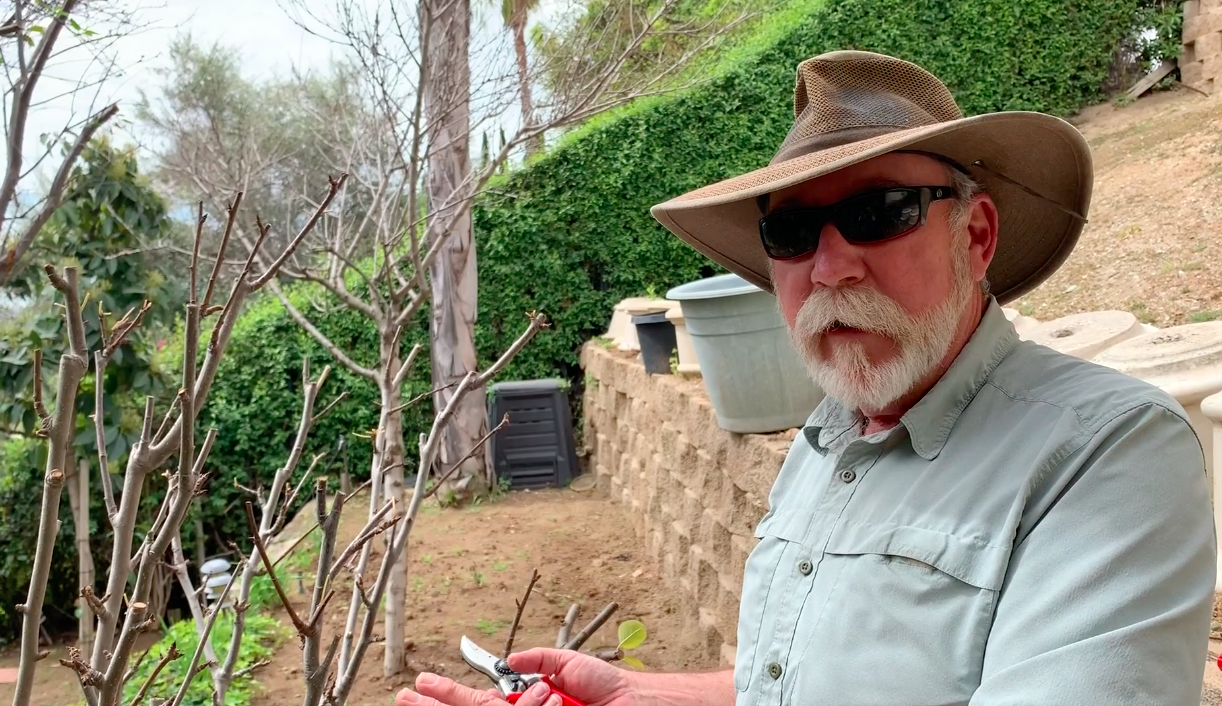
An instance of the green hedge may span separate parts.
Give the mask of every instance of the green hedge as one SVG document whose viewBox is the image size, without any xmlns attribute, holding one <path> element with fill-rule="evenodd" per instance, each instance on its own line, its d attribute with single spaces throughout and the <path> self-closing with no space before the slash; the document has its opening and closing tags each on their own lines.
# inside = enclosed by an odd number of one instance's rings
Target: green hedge
<svg viewBox="0 0 1222 706">
<path fill-rule="evenodd" d="M 1152 0 L 827 0 L 798 0 L 717 63 L 718 77 L 677 98 L 648 100 L 582 126 L 545 157 L 499 181 L 477 204 L 474 213 L 480 283 L 477 341 L 482 366 L 491 362 L 520 334 L 528 310 L 543 310 L 556 326 L 538 336 L 501 376 L 501 380 L 561 376 L 573 381 L 573 399 L 580 399 L 579 346 L 605 330 L 613 304 L 626 296 L 662 294 L 672 286 L 720 271 L 655 223 L 648 207 L 686 190 L 765 164 L 790 126 L 794 66 L 806 57 L 839 47 L 876 50 L 914 60 L 944 78 L 968 114 L 1000 109 L 1034 109 L 1065 115 L 1102 98 L 1112 62 L 1122 42 L 1134 47 L 1139 29 L 1155 25 L 1179 32 Z M 316 370 L 331 357 L 293 324 L 278 302 L 265 297 L 241 318 L 202 421 L 221 429 L 209 464 L 216 473 L 206 508 L 208 523 L 221 538 L 240 536 L 239 493 L 231 482 L 266 483 L 287 454 L 298 414 L 301 358 L 308 355 Z M 370 444 L 352 433 L 375 425 L 377 396 L 371 384 L 338 370 L 329 392 L 347 389 L 351 396 L 314 432 L 308 453 L 333 449 L 340 434 L 347 434 L 350 467 L 355 479 L 367 476 Z M 327 335 L 366 364 L 377 354 L 373 326 L 319 291 L 297 288 L 293 295 Z M 410 412 L 404 428 L 410 456 L 430 408 L 427 402 Z M 428 390 L 428 356 L 423 355 L 404 395 Z M 427 328 L 423 315 L 413 333 L 417 341 Z"/>
</svg>

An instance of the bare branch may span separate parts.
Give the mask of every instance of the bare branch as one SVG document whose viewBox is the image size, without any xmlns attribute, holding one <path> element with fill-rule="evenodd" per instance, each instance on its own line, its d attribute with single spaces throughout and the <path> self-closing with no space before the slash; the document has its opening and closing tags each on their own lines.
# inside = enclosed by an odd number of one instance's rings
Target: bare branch
<svg viewBox="0 0 1222 706">
<path fill-rule="evenodd" d="M 279 270 L 313 228 L 348 178 L 348 173 L 341 173 L 338 179 L 328 176 L 330 187 L 329 192 L 309 220 L 300 230 L 297 235 L 281 255 L 267 270 L 264 274 L 252 282 L 251 289 L 256 291 L 266 284 Z"/>
<path fill-rule="evenodd" d="M 254 516 L 252 504 L 248 501 L 244 503 L 248 525 L 258 554 L 261 558 L 279 597 L 299 635 L 306 636 L 312 629 L 298 616 L 279 581 L 267 552 L 256 521 Z"/>
<path fill-rule="evenodd" d="M 371 380 L 376 380 L 378 373 L 374 370 L 360 365 L 350 358 L 311 322 L 295 307 L 276 282 L 272 280 L 270 287 L 295 322 L 305 330 L 339 362 L 355 374 Z"/>
<path fill-rule="evenodd" d="M 207 288 L 201 303 L 205 318 L 208 314 L 215 286 L 221 270 L 227 248 L 243 196 L 243 192 L 239 191 L 227 208 L 228 218 L 215 260 L 213 270 L 209 278 Z"/>
<path fill-rule="evenodd" d="M 617 603 L 613 602 L 605 607 L 594 619 L 565 645 L 564 649 L 571 650 L 578 650 L 611 616 L 619 607 Z"/>
<path fill-rule="evenodd" d="M 199 643 L 192 657 L 187 678 L 183 681 L 175 698 L 170 702 L 170 706 L 179 706 L 183 701 L 191 683 L 199 670 L 200 660 L 206 646 L 210 647 L 209 637 L 217 617 L 221 611 L 220 607 L 224 605 L 234 581 L 227 582 L 214 608 L 211 609 L 207 622 L 200 636 Z"/>
<path fill-rule="evenodd" d="M 563 649 L 569 640 L 571 631 L 580 611 L 580 605 L 574 602 L 570 607 L 559 630 L 555 645 L 556 649 Z"/>
<path fill-rule="evenodd" d="M 52 284 L 64 297 L 68 336 L 68 349 L 61 355 L 54 414 L 49 425 L 49 451 L 45 469 L 39 526 L 34 560 L 23 613 L 20 656 L 14 704 L 21 706 L 28 704 L 32 692 L 35 666 L 39 658 L 39 638 L 45 595 L 49 579 L 55 540 L 60 528 L 59 509 L 62 489 L 74 433 L 75 404 L 80 383 L 87 370 L 87 354 L 78 291 L 78 273 L 75 267 L 66 267 L 63 278 L 50 264 L 44 268 Z"/>
<path fill-rule="evenodd" d="M 78 137 L 60 166 L 51 184 L 41 210 L 27 225 L 15 244 L 0 260 L 0 284 L 7 284 L 15 273 L 21 261 L 43 227 L 62 202 L 63 192 L 75 161 L 98 129 L 118 112 L 118 106 L 113 104 L 90 118 L 82 129 Z M 12 177 L 13 187 L 15 191 L 18 173 L 13 172 Z M 6 207 L 9 199 L 0 199 Z M 14 159 L 10 156 L 10 166 Z"/>
<path fill-rule="evenodd" d="M 156 681 L 157 677 L 167 664 L 183 656 L 178 650 L 175 642 L 172 642 L 169 649 L 154 668 L 150 676 L 142 686 L 132 701 L 130 706 L 138 706 L 151 686 Z"/>
<path fill-rule="evenodd" d="M 503 652 L 503 656 L 506 660 L 510 655 L 523 612 L 533 589 L 540 576 L 537 569 L 532 569 L 532 573 L 522 599 L 516 603 L 516 611 Z"/>
<path fill-rule="evenodd" d="M 455 472 L 469 459 L 475 455 L 492 436 L 509 424 L 509 415 L 505 414 L 501 422 L 477 442 L 472 449 L 441 476 L 437 480 L 434 485 L 425 495 L 425 499 L 432 497 L 449 477 Z"/>
<path fill-rule="evenodd" d="M 408 356 L 399 369 L 394 375 L 392 379 L 392 385 L 396 388 L 401 387 L 422 348 L 421 344 L 416 344 L 410 351 Z"/>
<path fill-rule="evenodd" d="M 33 402 L 36 413 L 40 421 L 39 429 L 35 433 L 36 437 L 45 438 L 50 435 L 52 420 L 43 400 L 42 359 L 42 349 L 34 349 Z"/>
</svg>

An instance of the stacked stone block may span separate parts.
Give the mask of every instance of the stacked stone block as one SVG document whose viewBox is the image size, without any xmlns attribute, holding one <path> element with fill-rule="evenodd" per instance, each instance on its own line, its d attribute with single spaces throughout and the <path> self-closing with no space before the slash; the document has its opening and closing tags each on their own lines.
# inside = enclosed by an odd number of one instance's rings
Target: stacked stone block
<svg viewBox="0 0 1222 706">
<path fill-rule="evenodd" d="M 1222 82 L 1222 0 L 1189 0 L 1183 4 L 1184 20 L 1182 32 L 1183 50 L 1179 62 L 1181 79 L 1185 84 L 1211 94 L 1215 87 Z"/>
<path fill-rule="evenodd" d="M 765 512 L 768 492 L 791 442 L 778 436 L 738 435 L 718 428 L 715 414 L 700 380 L 647 375 L 638 358 L 590 343 L 583 349 L 582 360 L 587 382 L 584 400 L 584 442 L 600 494 L 623 505 L 666 586 L 685 598 L 687 624 L 709 656 L 732 664 L 744 563 L 755 543 L 754 528 Z"/>
</svg>

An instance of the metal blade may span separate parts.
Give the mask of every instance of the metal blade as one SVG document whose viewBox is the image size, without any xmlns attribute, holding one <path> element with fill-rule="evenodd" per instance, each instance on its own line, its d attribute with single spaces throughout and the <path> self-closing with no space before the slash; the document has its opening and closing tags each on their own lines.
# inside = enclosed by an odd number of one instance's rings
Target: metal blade
<svg viewBox="0 0 1222 706">
<path fill-rule="evenodd" d="M 462 636 L 460 646 L 460 650 L 463 658 L 469 666 L 488 677 L 499 686 L 504 677 L 496 668 L 501 659 L 482 649 L 467 637 Z"/>
</svg>

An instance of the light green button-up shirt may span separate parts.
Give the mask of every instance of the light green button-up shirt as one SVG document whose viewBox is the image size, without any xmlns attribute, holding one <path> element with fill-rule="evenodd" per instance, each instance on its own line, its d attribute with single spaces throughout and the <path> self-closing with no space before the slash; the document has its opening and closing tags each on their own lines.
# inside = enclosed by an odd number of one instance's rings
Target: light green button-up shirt
<svg viewBox="0 0 1222 706">
<path fill-rule="evenodd" d="M 994 299 L 975 334 L 939 383 L 890 430 L 861 438 L 860 417 L 829 399 L 819 406 L 792 447 L 775 483 L 745 572 L 734 679 L 738 706 L 945 706 L 959 703 L 974 706 L 1194 706 L 1199 703 L 1216 572 L 1215 534 L 1202 450 L 1182 408 L 1161 390 L 1127 376 L 1019 339 Z"/>
</svg>

